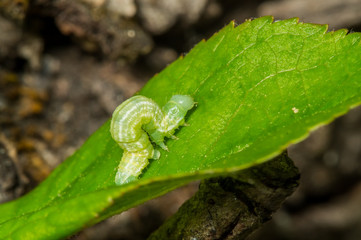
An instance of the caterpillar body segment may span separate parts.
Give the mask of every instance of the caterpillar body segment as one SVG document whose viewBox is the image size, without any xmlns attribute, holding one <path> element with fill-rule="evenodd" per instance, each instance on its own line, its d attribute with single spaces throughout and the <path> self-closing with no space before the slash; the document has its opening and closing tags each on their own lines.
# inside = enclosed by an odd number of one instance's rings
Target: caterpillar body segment
<svg viewBox="0 0 361 240">
<path fill-rule="evenodd" d="M 155 129 L 160 127 L 161 122 L 164 117 L 164 114 L 159 106 L 152 100 L 143 96 L 134 96 L 124 102 L 116 108 L 113 114 L 111 124 L 110 131 L 114 140 L 119 143 L 120 142 L 133 142 L 138 140 L 142 132 L 142 126 L 147 124 L 150 129 Z"/>
<path fill-rule="evenodd" d="M 135 96 L 127 100 L 116 108 L 113 114 L 111 124 L 110 131 L 113 138 L 124 151 L 122 158 L 119 164 L 115 179 L 116 185 L 121 185 L 134 180 L 141 174 L 143 169 L 146 168 L 149 163 L 148 159 L 158 159 L 160 156 L 160 152 L 153 148 L 151 141 L 163 149 L 168 151 L 167 147 L 164 143 L 164 138 L 167 137 L 175 138 L 174 133 L 177 128 L 184 123 L 184 118 L 187 113 L 194 105 L 193 98 L 187 95 L 175 95 L 161 108 L 152 100 L 143 96 Z"/>
</svg>

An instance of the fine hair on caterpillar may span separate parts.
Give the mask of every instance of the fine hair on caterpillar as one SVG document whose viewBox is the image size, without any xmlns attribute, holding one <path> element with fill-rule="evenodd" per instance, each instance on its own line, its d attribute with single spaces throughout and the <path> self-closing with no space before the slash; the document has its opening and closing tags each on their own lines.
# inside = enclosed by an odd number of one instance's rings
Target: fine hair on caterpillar
<svg viewBox="0 0 361 240">
<path fill-rule="evenodd" d="M 163 149 L 169 151 L 164 142 L 164 137 L 178 139 L 174 135 L 175 130 L 180 126 L 185 124 L 184 118 L 189 110 L 192 109 L 195 103 L 192 97 L 188 95 L 174 95 L 162 108 L 151 99 L 144 96 L 139 95 L 130 98 L 117 107 L 113 113 L 111 122 L 110 131 L 112 137 L 124 151 L 115 177 L 115 181 L 116 185 L 121 185 L 137 179 L 144 169 L 149 163 L 149 159 L 158 159 L 161 153 L 153 147 L 151 141 Z"/>
</svg>

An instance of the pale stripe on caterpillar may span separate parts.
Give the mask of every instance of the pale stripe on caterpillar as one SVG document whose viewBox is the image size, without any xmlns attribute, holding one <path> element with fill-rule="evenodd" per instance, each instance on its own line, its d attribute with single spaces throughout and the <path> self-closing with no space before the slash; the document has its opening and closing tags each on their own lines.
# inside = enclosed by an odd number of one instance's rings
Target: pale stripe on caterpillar
<svg viewBox="0 0 361 240">
<path fill-rule="evenodd" d="M 138 95 L 127 100 L 117 107 L 114 112 L 112 117 L 110 131 L 113 138 L 124 151 L 115 178 L 116 185 L 125 184 L 138 178 L 142 171 L 149 163 L 148 159 L 158 159 L 160 156 L 160 152 L 154 148 L 150 140 L 168 152 L 168 149 L 164 142 L 165 137 L 177 139 L 173 134 L 178 127 L 185 124 L 184 118 L 188 111 L 194 107 L 195 103 L 192 97 L 187 95 L 175 95 L 161 108 L 151 99 Z"/>
</svg>

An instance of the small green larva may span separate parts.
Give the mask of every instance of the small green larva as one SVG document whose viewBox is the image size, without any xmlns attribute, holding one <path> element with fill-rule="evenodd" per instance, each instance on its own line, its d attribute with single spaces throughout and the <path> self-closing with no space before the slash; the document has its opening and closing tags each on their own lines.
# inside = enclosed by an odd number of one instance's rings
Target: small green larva
<svg viewBox="0 0 361 240">
<path fill-rule="evenodd" d="M 187 95 L 175 95 L 161 108 L 152 100 L 146 97 L 139 95 L 128 99 L 116 108 L 113 114 L 111 122 L 110 131 L 112 137 L 124 151 L 115 178 L 116 185 L 121 185 L 134 180 L 141 174 L 143 169 L 149 164 L 148 159 L 158 159 L 160 156 L 160 152 L 154 148 L 150 140 L 163 149 L 169 151 L 164 142 L 165 137 L 177 139 L 173 134 L 178 127 L 185 124 L 184 118 L 188 111 L 193 108 L 195 103 L 192 97 Z"/>
</svg>

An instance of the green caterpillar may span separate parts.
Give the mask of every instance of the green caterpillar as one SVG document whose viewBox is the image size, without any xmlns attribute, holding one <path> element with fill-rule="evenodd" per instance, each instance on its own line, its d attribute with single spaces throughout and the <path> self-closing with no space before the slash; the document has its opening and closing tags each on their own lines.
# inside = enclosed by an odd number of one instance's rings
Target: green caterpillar
<svg viewBox="0 0 361 240">
<path fill-rule="evenodd" d="M 121 185 L 134 180 L 142 173 L 142 171 L 149 163 L 148 159 L 158 159 L 160 156 L 160 152 L 154 148 L 150 140 L 168 152 L 168 149 L 164 142 L 165 137 L 177 139 L 173 134 L 178 127 L 185 124 L 184 118 L 188 111 L 193 108 L 195 103 L 192 97 L 187 95 L 175 95 L 161 108 L 152 100 L 146 97 L 138 95 L 128 99 L 116 108 L 113 114 L 111 122 L 110 131 L 112 137 L 124 151 L 115 178 L 116 185 Z"/>
</svg>

